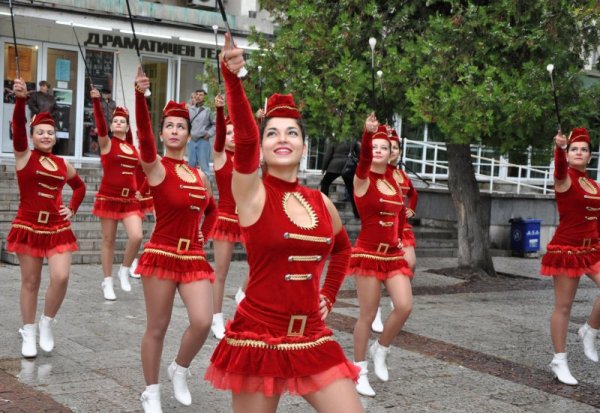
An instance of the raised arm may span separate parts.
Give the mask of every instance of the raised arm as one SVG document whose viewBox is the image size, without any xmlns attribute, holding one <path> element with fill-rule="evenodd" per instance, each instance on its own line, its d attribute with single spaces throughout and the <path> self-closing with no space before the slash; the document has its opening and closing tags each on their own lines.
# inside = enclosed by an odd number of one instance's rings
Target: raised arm
<svg viewBox="0 0 600 413">
<path fill-rule="evenodd" d="M 13 87 L 13 92 L 16 98 L 12 121 L 12 132 L 13 146 L 17 170 L 24 168 L 29 158 L 31 153 L 28 146 L 26 128 L 26 119 L 25 108 L 27 101 L 27 92 L 25 82 L 21 79 L 15 79 Z"/>
<path fill-rule="evenodd" d="M 90 92 L 91 100 L 92 98 L 94 118 L 97 131 L 101 154 L 107 154 L 110 150 L 110 146 L 111 142 L 108 134 L 108 130 L 105 119 L 100 100 L 100 93 L 97 89 L 93 88 Z"/>
<path fill-rule="evenodd" d="M 571 182 L 567 172 L 568 168 L 566 157 L 567 140 L 561 132 L 558 132 L 554 138 L 555 142 L 554 161 L 554 184 L 556 192 L 566 192 L 570 188 Z"/>
<path fill-rule="evenodd" d="M 157 155 L 157 150 L 146 100 L 144 94 L 145 90 L 149 88 L 150 81 L 143 72 L 141 66 L 139 66 L 136 80 L 135 95 L 135 104 L 136 122 L 139 145 L 141 163 L 148 180 L 149 185 L 155 186 L 161 183 L 165 177 L 165 171 Z"/>
<path fill-rule="evenodd" d="M 262 212 L 264 206 L 265 192 L 257 173 L 259 165 L 259 131 L 249 102 L 247 98 L 241 81 L 235 74 L 245 65 L 242 49 L 234 49 L 230 37 L 226 34 L 225 45 L 221 54 L 223 61 L 221 66 L 225 83 L 227 103 L 231 119 L 235 129 L 236 155 L 234 159 L 234 171 L 232 183 L 232 190 L 239 212 L 240 224 L 245 226 L 250 225 L 256 221 Z"/>
<path fill-rule="evenodd" d="M 371 113 L 366 120 L 361 143 L 359 159 L 354 178 L 354 194 L 359 197 L 363 196 L 367 191 L 369 184 L 368 176 L 372 161 L 373 154 L 372 145 L 372 138 L 374 133 L 376 132 L 379 125 L 374 113 Z"/>
</svg>

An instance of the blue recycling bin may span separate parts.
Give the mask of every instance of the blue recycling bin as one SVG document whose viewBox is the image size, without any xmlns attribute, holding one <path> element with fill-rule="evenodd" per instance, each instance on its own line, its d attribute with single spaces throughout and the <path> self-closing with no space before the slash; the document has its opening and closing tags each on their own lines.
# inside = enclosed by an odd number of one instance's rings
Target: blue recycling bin
<svg viewBox="0 0 600 413">
<path fill-rule="evenodd" d="M 541 220 L 537 219 L 532 219 L 514 218 L 509 221 L 511 224 L 511 248 L 514 252 L 527 253 L 539 252 L 540 248 L 540 236 Z"/>
</svg>

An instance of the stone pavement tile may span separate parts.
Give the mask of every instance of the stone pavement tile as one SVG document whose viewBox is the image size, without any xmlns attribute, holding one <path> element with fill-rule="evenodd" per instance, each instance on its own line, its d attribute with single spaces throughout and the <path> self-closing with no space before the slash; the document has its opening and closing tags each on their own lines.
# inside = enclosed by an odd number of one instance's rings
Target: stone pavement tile
<svg viewBox="0 0 600 413">
<path fill-rule="evenodd" d="M 546 413 L 550 412 L 565 413 L 598 413 L 598 408 L 593 407 L 582 403 L 578 403 L 571 400 L 560 398 L 562 397 L 553 397 L 551 400 L 544 402 L 527 406 L 527 411 L 533 413 Z"/>
<path fill-rule="evenodd" d="M 128 411 L 123 409 L 116 401 L 116 398 L 111 401 L 99 396 L 99 393 L 106 391 L 113 391 L 117 389 L 106 390 L 99 388 L 92 391 L 82 391 L 78 393 L 75 398 L 73 394 L 58 394 L 53 396 L 56 401 L 69 405 L 73 412 L 90 413 L 114 413 Z M 141 403 L 137 411 L 141 413 Z M 137 410 L 129 410 L 133 412 Z"/>
</svg>

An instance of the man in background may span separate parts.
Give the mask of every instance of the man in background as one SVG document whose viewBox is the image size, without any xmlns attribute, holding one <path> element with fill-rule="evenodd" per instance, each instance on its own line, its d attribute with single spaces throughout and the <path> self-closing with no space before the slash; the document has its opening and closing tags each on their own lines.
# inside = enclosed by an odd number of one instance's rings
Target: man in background
<svg viewBox="0 0 600 413">
<path fill-rule="evenodd" d="M 188 162 L 191 167 L 199 167 L 206 175 L 210 175 L 209 165 L 211 153 L 210 138 L 214 136 L 216 127 L 214 114 L 207 108 L 204 105 L 206 94 L 205 90 L 199 89 L 194 92 L 191 97 L 191 103 L 188 107 L 191 124 L 191 138 L 188 144 Z"/>
<path fill-rule="evenodd" d="M 58 109 L 54 96 L 50 92 L 51 86 L 49 82 L 43 80 L 39 82 L 39 90 L 30 93 L 30 99 L 28 100 L 28 104 L 32 117 L 42 112 L 49 112 L 55 120 L 57 119 Z"/>
</svg>

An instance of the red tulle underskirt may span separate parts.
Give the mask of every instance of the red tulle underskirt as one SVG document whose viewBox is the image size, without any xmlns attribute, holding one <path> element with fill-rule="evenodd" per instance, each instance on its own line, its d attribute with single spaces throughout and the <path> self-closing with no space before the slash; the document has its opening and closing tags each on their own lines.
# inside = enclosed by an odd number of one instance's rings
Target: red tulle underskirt
<svg viewBox="0 0 600 413">
<path fill-rule="evenodd" d="M 241 232 L 240 227 L 238 222 L 234 222 L 221 218 L 221 213 L 217 219 L 217 220 L 209 237 L 214 240 L 225 241 L 233 243 L 238 242 L 242 242 Z M 234 218 L 230 216 L 229 216 L 223 216 L 226 218 Z M 238 219 L 236 215 L 234 219 Z"/>
<path fill-rule="evenodd" d="M 403 256 L 402 252 L 394 254 L 387 254 L 379 253 L 364 249 L 355 247 L 352 251 L 349 265 L 348 274 L 359 276 L 365 276 L 374 277 L 381 281 L 384 281 L 394 276 L 399 275 L 407 276 L 413 278 L 413 273 Z M 367 254 L 375 257 L 358 257 L 357 254 Z"/>
<path fill-rule="evenodd" d="M 191 250 L 179 253 L 175 247 L 149 243 L 145 244 L 143 253 L 140 257 L 138 263 L 135 273 L 144 276 L 171 280 L 178 283 L 187 283 L 195 281 L 207 279 L 212 283 L 215 277 L 213 269 L 206 259 L 204 251 L 200 250 Z M 157 249 L 173 255 L 167 255 L 154 252 L 147 252 L 146 249 Z M 191 256 L 198 256 L 198 258 L 186 259 Z"/>
<path fill-rule="evenodd" d="M 402 233 L 402 243 L 404 247 L 416 247 L 416 239 L 411 225 L 409 229 L 406 225 Z"/>
<path fill-rule="evenodd" d="M 540 274 L 548 276 L 554 276 L 565 275 L 569 277 L 576 278 L 588 273 L 596 273 L 600 271 L 600 244 L 589 246 L 579 247 L 560 245 L 547 245 L 547 252 L 542 258 Z"/>
<path fill-rule="evenodd" d="M 322 323 L 322 327 L 309 325 L 305 331 L 314 331 L 313 335 L 295 337 L 283 336 L 267 325 L 244 316 L 237 312 L 233 322 L 228 322 L 225 338 L 220 341 L 211 358 L 211 363 L 204 377 L 217 389 L 230 390 L 235 393 L 246 392 L 260 392 L 269 397 L 287 392 L 294 394 L 304 395 L 322 389 L 336 380 L 345 378 L 356 380 L 358 376 L 358 369 L 348 360 L 339 344 L 332 339 L 321 343 L 315 343 L 318 339 L 331 336 L 331 331 Z M 240 340 L 253 340 L 272 345 L 287 343 L 313 343 L 315 345 L 300 349 L 261 348 L 251 343 L 243 345 L 230 345 L 227 339 Z M 309 319 L 308 324 L 315 323 Z"/>
<path fill-rule="evenodd" d="M 103 196 L 102 198 L 96 198 L 93 207 L 92 214 L 100 218 L 120 220 L 132 215 L 136 215 L 143 219 L 143 214 L 140 208 L 140 203 L 134 198 L 128 198 L 124 199 L 118 198 L 107 198 Z"/>
<path fill-rule="evenodd" d="M 151 197 L 149 198 L 145 198 L 139 201 L 139 205 L 140 211 L 144 214 L 149 213 L 153 213 L 154 211 L 154 205 L 153 198 Z"/>
<path fill-rule="evenodd" d="M 15 220 L 12 225 L 25 225 L 33 230 L 21 228 L 12 227 L 7 237 L 7 251 L 16 253 L 29 255 L 35 257 L 46 257 L 65 252 L 78 250 L 75 237 L 70 227 L 70 223 L 62 224 L 53 226 L 44 226 L 34 225 L 25 221 Z M 39 233 L 42 231 L 59 231 L 50 234 L 44 233 Z"/>
</svg>

